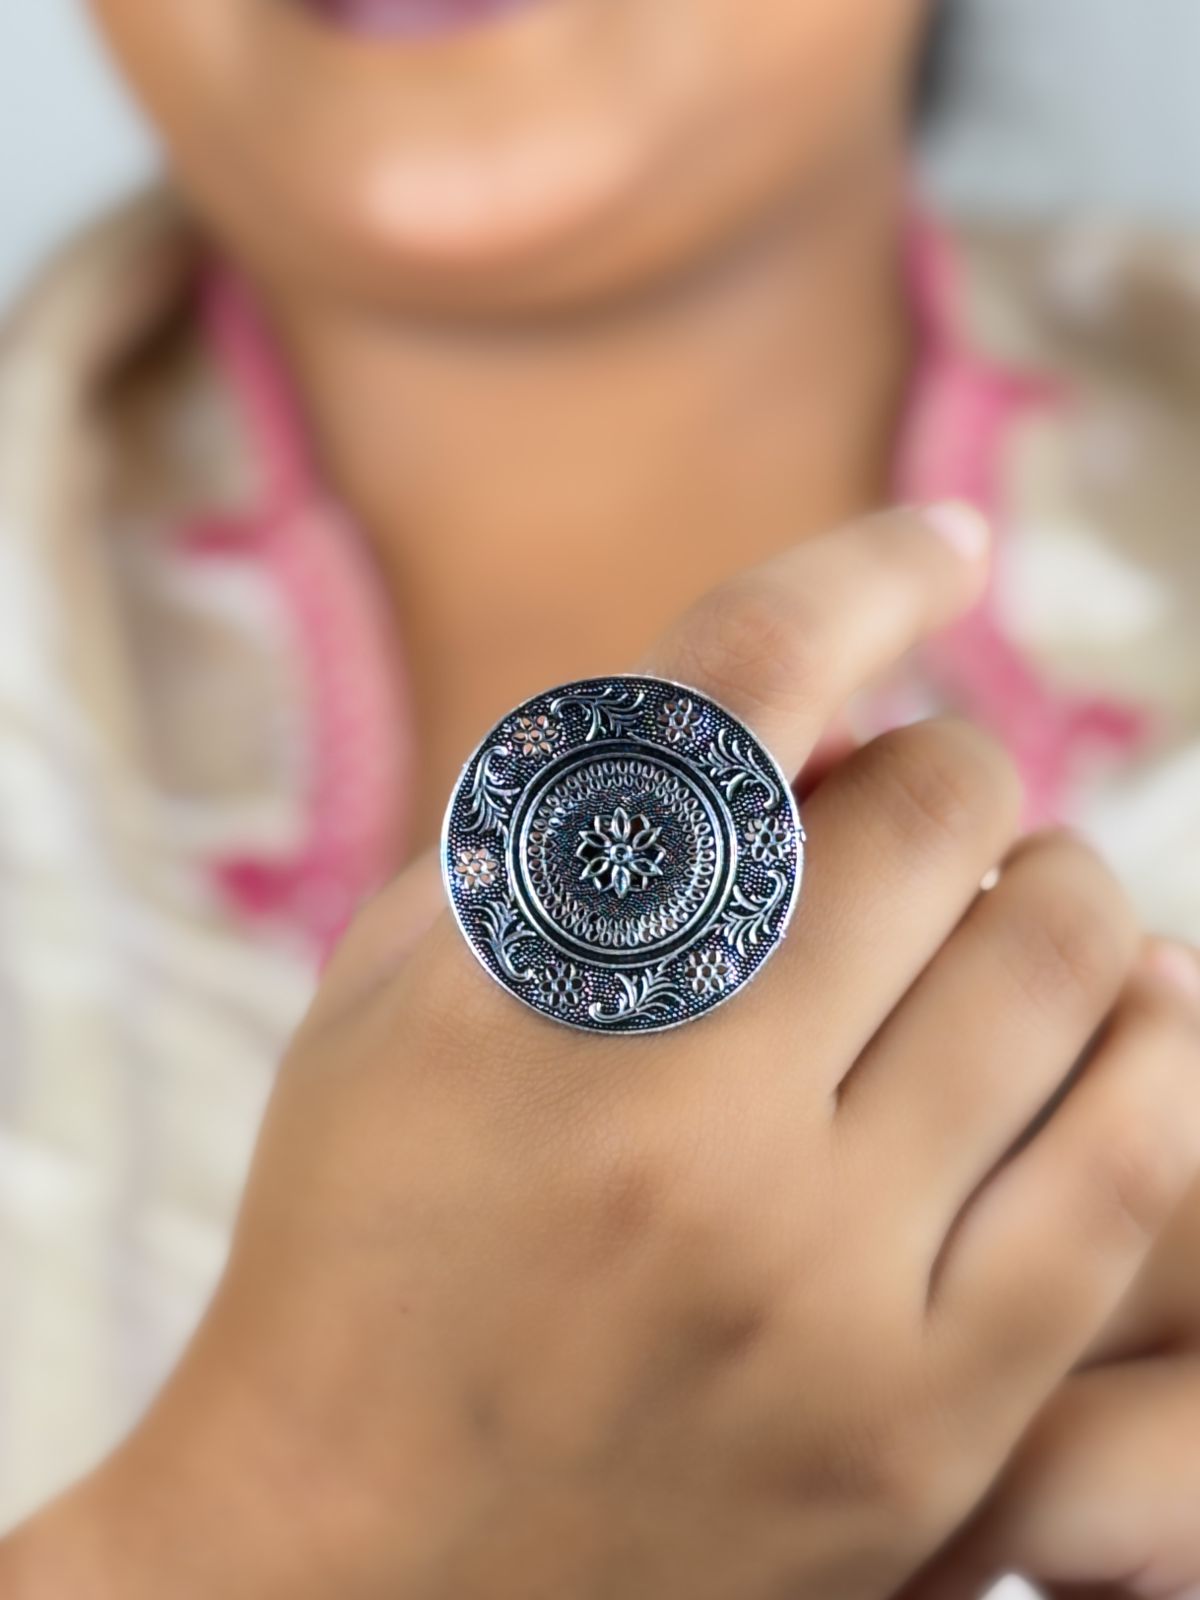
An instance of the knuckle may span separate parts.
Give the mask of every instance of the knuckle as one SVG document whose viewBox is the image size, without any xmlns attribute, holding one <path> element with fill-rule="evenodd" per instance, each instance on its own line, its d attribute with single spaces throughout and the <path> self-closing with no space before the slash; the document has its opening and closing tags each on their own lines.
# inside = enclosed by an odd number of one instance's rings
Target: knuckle
<svg viewBox="0 0 1200 1600">
<path fill-rule="evenodd" d="M 1181 1059 L 1194 1068 L 1200 1048 L 1200 1007 L 1194 994 L 1171 978 L 1164 981 L 1164 971 L 1160 966 L 1150 974 L 1143 965 L 1128 984 L 1122 1009 L 1136 1018 L 1141 1017 L 1144 1025 L 1155 1032 L 1172 1058 Z"/>
<path fill-rule="evenodd" d="M 953 1408 L 947 1406 L 942 1385 L 924 1362 L 918 1347 L 910 1348 L 897 1328 L 888 1356 L 879 1362 L 878 1350 L 860 1327 L 843 1330 L 846 1353 L 865 1362 L 864 1380 L 848 1405 L 845 1398 L 832 1415 L 818 1405 L 815 1420 L 821 1433 L 821 1472 L 842 1494 L 873 1506 L 891 1522 L 924 1530 L 942 1523 L 962 1464 L 962 1428 Z M 869 1365 L 873 1348 L 877 1364 Z"/>
<path fill-rule="evenodd" d="M 1122 968 L 1118 943 L 1086 896 L 1072 897 L 1044 906 L 1038 927 L 1040 938 L 1035 934 L 1035 945 L 1041 957 L 1036 970 L 1055 994 L 1064 989 L 1077 991 L 1087 997 L 1107 991 Z"/>
<path fill-rule="evenodd" d="M 621 1252 L 660 1230 L 676 1202 L 671 1164 L 660 1144 L 633 1135 L 624 1123 L 608 1117 L 603 1128 L 593 1127 L 591 1151 L 575 1164 L 571 1182 L 577 1204 L 597 1242 Z"/>
<path fill-rule="evenodd" d="M 1155 1239 L 1170 1216 L 1184 1186 L 1183 1162 L 1171 1153 L 1177 1142 L 1170 1137 L 1160 1118 L 1142 1106 L 1123 1107 L 1121 1115 L 1113 1115 L 1093 1151 L 1087 1192 L 1091 1226 L 1101 1244 L 1131 1242 L 1140 1245 Z"/>
<path fill-rule="evenodd" d="M 702 600 L 693 611 L 683 635 L 687 664 L 718 697 L 726 693 L 743 707 L 761 705 L 773 709 L 787 709 L 818 696 L 820 685 L 828 679 L 826 626 L 819 610 L 807 597 L 781 585 L 751 578 L 723 586 Z"/>
<path fill-rule="evenodd" d="M 1146 982 L 1143 974 L 1137 973 L 1129 982 L 1113 1020 L 1111 1033 L 1118 1038 L 1122 1033 L 1138 1042 L 1137 1048 L 1145 1056 L 1191 1069 L 1200 1054 L 1200 1017 L 1194 1005 L 1157 981 Z"/>
<path fill-rule="evenodd" d="M 1132 915 L 1121 889 L 1098 857 L 1082 843 L 1054 837 L 1029 853 L 1025 866 L 1018 931 L 1022 983 L 1032 1001 L 1055 1010 L 1081 1001 L 1090 1008 L 1112 999 L 1132 960 Z"/>
<path fill-rule="evenodd" d="M 1012 763 L 999 745 L 967 724 L 947 720 L 925 723 L 887 735 L 876 742 L 869 781 L 881 789 L 891 820 L 907 847 L 924 855 L 941 853 L 975 837 L 998 813 L 1006 820 L 1016 812 L 1018 784 Z"/>
<path fill-rule="evenodd" d="M 658 1289 L 668 1295 L 688 1327 L 692 1343 L 730 1354 L 757 1342 L 783 1294 L 790 1266 L 780 1261 L 755 1224 L 734 1174 L 723 1175 L 699 1162 L 686 1134 L 665 1127 L 649 1128 L 622 1108 L 590 1122 L 586 1149 L 577 1150 L 564 1175 L 576 1221 L 571 1231 L 590 1239 L 590 1252 L 599 1262 L 651 1261 Z"/>
<path fill-rule="evenodd" d="M 900 1518 L 902 1526 L 916 1532 L 924 1549 L 944 1537 L 947 1530 L 961 1523 L 977 1500 L 989 1454 L 975 1426 L 965 1417 L 959 1399 L 952 1388 L 948 1390 L 941 1375 L 928 1371 L 917 1382 L 904 1428 L 894 1429 L 891 1448 L 884 1458 L 889 1467 L 885 1479 L 891 1510 Z"/>
<path fill-rule="evenodd" d="M 925 1417 L 915 1416 L 904 1425 L 895 1422 L 874 1432 L 869 1441 L 870 1465 L 863 1473 L 876 1504 L 895 1522 L 923 1537 L 931 1530 L 939 1530 L 945 1521 L 949 1496 L 947 1452 L 935 1442 Z"/>
<path fill-rule="evenodd" d="M 653 1238 L 683 1278 L 709 1293 L 717 1291 L 729 1278 L 732 1265 L 750 1242 L 742 1237 L 740 1211 L 730 1198 L 707 1188 L 676 1147 L 654 1148 L 648 1158 L 641 1151 L 616 1175 L 617 1182 L 609 1187 L 607 1215 L 619 1225 L 632 1218 L 643 1238 Z"/>
<path fill-rule="evenodd" d="M 1136 1241 L 1157 1236 L 1195 1176 L 1200 1153 L 1200 1031 L 1185 1007 L 1176 1004 L 1173 997 L 1133 981 L 1111 1019 L 1093 1070 L 1112 1073 L 1108 1111 L 1087 1152 L 1088 1193 L 1093 1197 L 1095 1221 L 1102 1235 L 1132 1233 Z"/>
</svg>

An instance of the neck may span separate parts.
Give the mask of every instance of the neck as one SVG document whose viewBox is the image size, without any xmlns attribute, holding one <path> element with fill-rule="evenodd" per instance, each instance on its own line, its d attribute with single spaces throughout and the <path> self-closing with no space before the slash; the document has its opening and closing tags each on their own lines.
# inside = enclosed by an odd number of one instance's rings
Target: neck
<svg viewBox="0 0 1200 1600">
<path fill-rule="evenodd" d="M 396 601 L 427 726 L 445 689 L 448 660 L 457 704 L 474 733 L 507 703 L 554 680 L 627 666 L 658 630 L 695 596 L 733 571 L 886 498 L 892 445 L 909 356 L 900 259 L 901 184 L 890 170 L 840 188 L 837 202 L 804 208 L 689 280 L 615 310 L 521 325 L 436 325 L 397 318 L 388 325 L 338 308 L 274 304 L 273 311 L 303 393 L 327 474 L 372 539 Z"/>
</svg>

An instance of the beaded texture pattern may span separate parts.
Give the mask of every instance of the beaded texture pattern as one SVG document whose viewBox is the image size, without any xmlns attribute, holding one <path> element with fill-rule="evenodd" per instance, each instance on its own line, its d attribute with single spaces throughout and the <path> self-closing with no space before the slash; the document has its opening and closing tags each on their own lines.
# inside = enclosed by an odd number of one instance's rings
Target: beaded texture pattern
<svg viewBox="0 0 1200 1600">
<path fill-rule="evenodd" d="M 520 706 L 493 729 L 464 768 L 446 813 L 442 843 L 443 875 L 455 918 L 477 958 L 497 983 L 544 1016 L 576 1028 L 607 1033 L 650 1033 L 701 1017 L 731 998 L 757 973 L 784 937 L 798 897 L 804 862 L 804 837 L 790 784 L 771 755 L 736 717 L 696 690 L 649 677 L 613 677 L 579 682 L 546 692 Z"/>
</svg>

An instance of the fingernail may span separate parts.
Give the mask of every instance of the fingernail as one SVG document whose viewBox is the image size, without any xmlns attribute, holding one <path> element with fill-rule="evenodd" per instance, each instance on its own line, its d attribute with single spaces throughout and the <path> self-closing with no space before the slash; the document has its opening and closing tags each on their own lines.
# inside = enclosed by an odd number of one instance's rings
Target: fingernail
<svg viewBox="0 0 1200 1600">
<path fill-rule="evenodd" d="M 948 501 L 926 507 L 923 512 L 924 521 L 959 555 L 970 562 L 978 562 L 988 551 L 991 541 L 991 531 L 987 519 L 978 508 L 965 501 Z"/>
<path fill-rule="evenodd" d="M 1163 942 L 1155 945 L 1151 955 L 1151 962 L 1158 975 L 1193 999 L 1200 999 L 1200 960 L 1192 950 L 1180 944 Z"/>
</svg>

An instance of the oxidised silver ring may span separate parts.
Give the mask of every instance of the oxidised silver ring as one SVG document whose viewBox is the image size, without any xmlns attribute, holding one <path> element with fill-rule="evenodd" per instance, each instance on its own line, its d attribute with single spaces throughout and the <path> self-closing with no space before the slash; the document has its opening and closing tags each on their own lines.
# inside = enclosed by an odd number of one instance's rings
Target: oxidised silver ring
<svg viewBox="0 0 1200 1600">
<path fill-rule="evenodd" d="M 770 754 L 736 717 L 694 689 L 654 677 L 620 676 L 578 682 L 537 695 L 504 718 L 474 752 L 453 792 L 443 825 L 442 858 L 445 884 L 459 926 L 481 964 L 510 994 L 554 1021 L 597 1032 L 644 1033 L 674 1027 L 702 1016 L 733 997 L 756 975 L 783 938 L 799 895 L 805 841 L 790 783 Z"/>
</svg>

